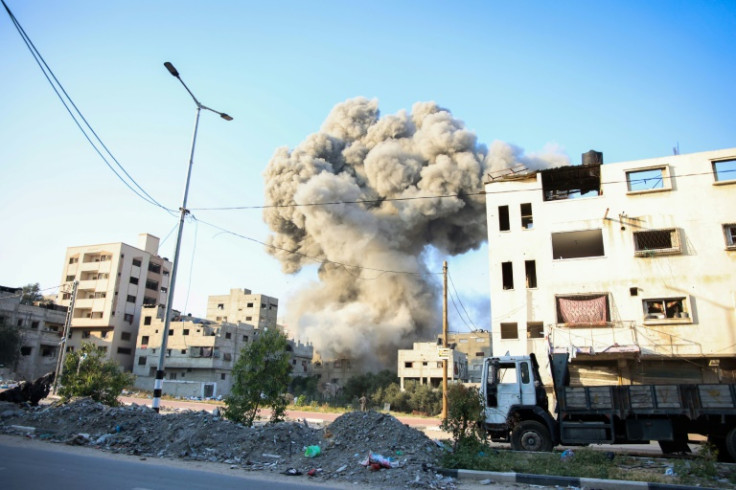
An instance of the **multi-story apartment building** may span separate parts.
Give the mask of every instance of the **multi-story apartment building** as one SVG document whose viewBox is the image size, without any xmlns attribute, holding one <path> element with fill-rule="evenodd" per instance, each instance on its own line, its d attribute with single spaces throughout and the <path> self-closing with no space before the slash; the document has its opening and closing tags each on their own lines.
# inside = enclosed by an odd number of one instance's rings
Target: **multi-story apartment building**
<svg viewBox="0 0 736 490">
<path fill-rule="evenodd" d="M 583 164 L 537 171 L 519 168 L 491 174 L 486 185 L 490 264 L 493 345 L 496 354 L 536 354 L 544 373 L 548 373 L 547 354 L 549 350 L 570 352 L 572 380 L 587 384 L 604 383 L 639 384 L 673 379 L 699 382 L 735 379 L 736 360 L 736 148 L 604 165 L 601 154 L 593 151 L 583 154 Z"/>
<path fill-rule="evenodd" d="M 447 377 L 449 381 L 459 381 L 464 382 L 468 381 L 468 362 L 466 353 L 450 348 L 444 349 L 435 342 L 413 342 L 413 349 L 398 349 L 398 367 L 397 374 L 400 380 L 400 388 L 404 391 L 406 381 L 413 381 L 436 388 L 441 387 L 444 376 L 443 359 L 440 355 L 440 349 L 447 353 L 448 369 Z"/>
<path fill-rule="evenodd" d="M 126 370 L 131 372 L 141 310 L 144 305 L 166 305 L 172 263 L 158 255 L 159 238 L 145 233 L 139 236 L 138 248 L 121 242 L 69 247 L 66 252 L 62 283 L 79 282 L 66 350 L 78 349 L 83 342 L 93 342 Z M 70 304 L 70 293 L 64 292 L 57 297 L 56 303 L 66 306 Z"/>
<path fill-rule="evenodd" d="M 278 299 L 260 294 L 254 294 L 248 289 L 231 289 L 228 295 L 208 296 L 206 319 L 218 322 L 246 323 L 259 328 L 277 327 Z"/>
<path fill-rule="evenodd" d="M 170 323 L 164 364 L 165 378 L 163 382 L 163 392 L 168 395 L 187 397 L 215 397 L 229 395 L 233 384 L 232 370 L 244 348 L 255 340 L 261 330 L 249 324 L 226 322 L 175 315 Z M 159 307 L 143 308 L 136 344 L 135 363 L 133 370 L 137 377 L 135 385 L 141 389 L 152 391 L 160 357 L 164 327 L 163 308 Z M 289 340 L 286 349 L 294 376 L 309 375 L 309 363 L 312 357 L 312 346 Z"/>
<path fill-rule="evenodd" d="M 480 329 L 470 332 L 448 332 L 447 346 L 451 346 L 456 350 L 465 354 L 467 359 L 467 380 L 473 383 L 480 383 L 482 374 L 484 359 L 492 355 L 492 336 L 490 331 Z M 437 341 L 439 346 L 441 344 L 443 335 L 439 335 Z"/>
<path fill-rule="evenodd" d="M 11 288 L 0 286 L 0 323 L 12 327 L 17 328 L 21 336 L 20 354 L 14 366 L 4 366 L 5 376 L 10 376 L 18 379 L 33 380 L 49 372 L 55 371 L 59 347 L 67 312 L 67 308 L 52 304 L 42 303 L 31 305 L 21 303 L 22 295 L 22 288 Z"/>
</svg>

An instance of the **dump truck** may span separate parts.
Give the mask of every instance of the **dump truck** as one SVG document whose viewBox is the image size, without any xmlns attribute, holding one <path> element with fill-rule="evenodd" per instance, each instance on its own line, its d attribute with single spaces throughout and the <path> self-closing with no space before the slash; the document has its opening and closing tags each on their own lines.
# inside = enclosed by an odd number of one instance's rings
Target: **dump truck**
<svg viewBox="0 0 736 490">
<path fill-rule="evenodd" d="M 539 366 L 535 355 L 491 357 L 485 359 L 480 391 L 484 402 L 485 428 L 493 442 L 509 442 L 513 450 L 536 451 L 551 451 L 556 445 L 579 446 L 594 444 L 646 444 L 657 440 L 664 454 L 689 452 L 689 434 L 702 434 L 719 450 L 719 458 L 725 461 L 736 461 L 736 384 L 681 384 L 582 386 L 570 386 L 568 362 L 569 354 L 550 354 L 550 364 L 556 405 L 553 416 L 548 407 L 548 397 L 540 375 Z"/>
</svg>

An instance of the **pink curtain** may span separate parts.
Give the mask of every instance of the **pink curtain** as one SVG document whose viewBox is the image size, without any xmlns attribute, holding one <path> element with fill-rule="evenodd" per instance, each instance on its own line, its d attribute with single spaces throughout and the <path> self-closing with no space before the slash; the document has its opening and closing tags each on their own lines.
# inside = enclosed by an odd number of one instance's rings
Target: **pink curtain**
<svg viewBox="0 0 736 490">
<path fill-rule="evenodd" d="M 562 323 L 570 324 L 605 325 L 607 318 L 607 303 L 605 294 L 598 296 L 564 297 L 558 297 L 558 310 Z"/>
</svg>

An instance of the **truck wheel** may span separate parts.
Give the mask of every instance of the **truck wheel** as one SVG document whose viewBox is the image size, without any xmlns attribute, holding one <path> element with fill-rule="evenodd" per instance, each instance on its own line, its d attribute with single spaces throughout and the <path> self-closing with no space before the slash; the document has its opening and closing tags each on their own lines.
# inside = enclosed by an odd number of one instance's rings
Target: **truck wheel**
<svg viewBox="0 0 736 490">
<path fill-rule="evenodd" d="M 512 449 L 520 451 L 552 451 L 552 441 L 548 429 L 541 423 L 534 421 L 523 421 L 516 426 L 512 432 L 511 441 Z"/>
<path fill-rule="evenodd" d="M 688 444 L 688 433 L 678 432 L 674 434 L 674 439 L 671 441 L 660 440 L 659 443 L 660 448 L 663 454 L 690 453 L 692 452 Z"/>
<path fill-rule="evenodd" d="M 718 461 L 725 462 L 732 462 L 733 460 L 729 454 L 726 442 L 726 438 L 709 435 L 708 436 L 707 442 L 712 445 L 717 449 L 718 453 Z"/>
<path fill-rule="evenodd" d="M 732 462 L 736 461 L 736 428 L 732 428 L 726 435 L 725 444 L 730 461 Z"/>
</svg>

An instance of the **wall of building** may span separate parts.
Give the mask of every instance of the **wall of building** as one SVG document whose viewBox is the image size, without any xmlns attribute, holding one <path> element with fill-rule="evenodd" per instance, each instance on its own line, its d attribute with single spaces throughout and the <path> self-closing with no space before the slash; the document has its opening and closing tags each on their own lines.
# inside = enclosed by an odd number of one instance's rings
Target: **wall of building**
<svg viewBox="0 0 736 490">
<path fill-rule="evenodd" d="M 444 376 L 443 361 L 439 356 L 438 345 L 434 342 L 415 342 L 412 349 L 399 349 L 398 354 L 398 365 L 397 374 L 400 380 L 401 389 L 404 390 L 407 381 L 415 381 L 421 384 L 426 384 L 436 388 L 440 387 Z M 454 349 L 449 349 L 448 368 L 448 380 L 468 381 L 468 363 L 466 354 Z"/>
<path fill-rule="evenodd" d="M 0 322 L 18 329 L 21 336 L 20 356 L 14 365 L 4 367 L 4 376 L 19 380 L 33 380 L 49 372 L 55 371 L 59 351 L 59 347 L 66 317 L 66 310 L 56 305 L 31 305 L 21 304 L 22 288 L 12 288 L 0 287 Z"/>
<path fill-rule="evenodd" d="M 71 285 L 75 280 L 79 282 L 67 349 L 78 350 L 83 342 L 91 342 L 107 353 L 107 357 L 114 360 L 128 371 L 132 370 L 134 353 L 141 308 L 146 304 L 164 306 L 167 300 L 170 277 L 171 264 L 167 259 L 157 256 L 158 238 L 144 233 L 139 236 L 139 248 L 122 243 L 113 243 L 71 247 L 67 249 L 62 277 L 67 292 L 60 293 L 56 302 L 65 306 L 69 306 Z"/>
<path fill-rule="evenodd" d="M 207 307 L 207 319 L 218 321 L 249 324 L 259 328 L 277 327 L 278 299 L 260 294 L 254 294 L 248 289 L 231 289 L 228 295 L 209 296 Z"/>
<path fill-rule="evenodd" d="M 618 362 L 623 359 L 652 361 L 648 373 L 641 371 L 638 378 L 655 377 L 665 359 L 698 359 L 701 376 L 710 376 L 708 366 L 713 360 L 733 370 L 736 353 L 736 286 L 732 280 L 736 271 L 736 249 L 728 248 L 723 226 L 736 223 L 736 179 L 716 181 L 712 162 L 736 158 L 736 148 L 716 151 L 600 165 L 600 195 L 545 201 L 541 172 L 497 179 L 486 184 L 489 238 L 493 342 L 496 354 L 517 354 L 536 353 L 545 372 L 547 347 L 569 351 L 574 356 L 601 365 L 601 373 L 613 373 L 622 382 L 632 382 L 634 362 Z M 608 317 L 600 324 L 563 320 L 561 312 L 583 311 L 586 307 L 579 295 L 604 297 Z M 653 314 L 649 307 L 656 301 L 681 301 L 676 315 Z M 668 236 L 672 243 L 669 250 L 647 240 Z M 501 230 L 504 220 L 502 206 L 508 206 L 508 230 Z M 527 263 L 533 261 L 536 274 L 530 282 Z M 532 223 L 521 214 L 531 204 Z M 574 300 L 563 307 L 559 297 Z M 581 247 L 588 242 L 594 248 L 586 252 Z M 589 256 L 564 258 L 565 254 Z M 602 244 L 601 253 L 594 249 Z"/>
</svg>

